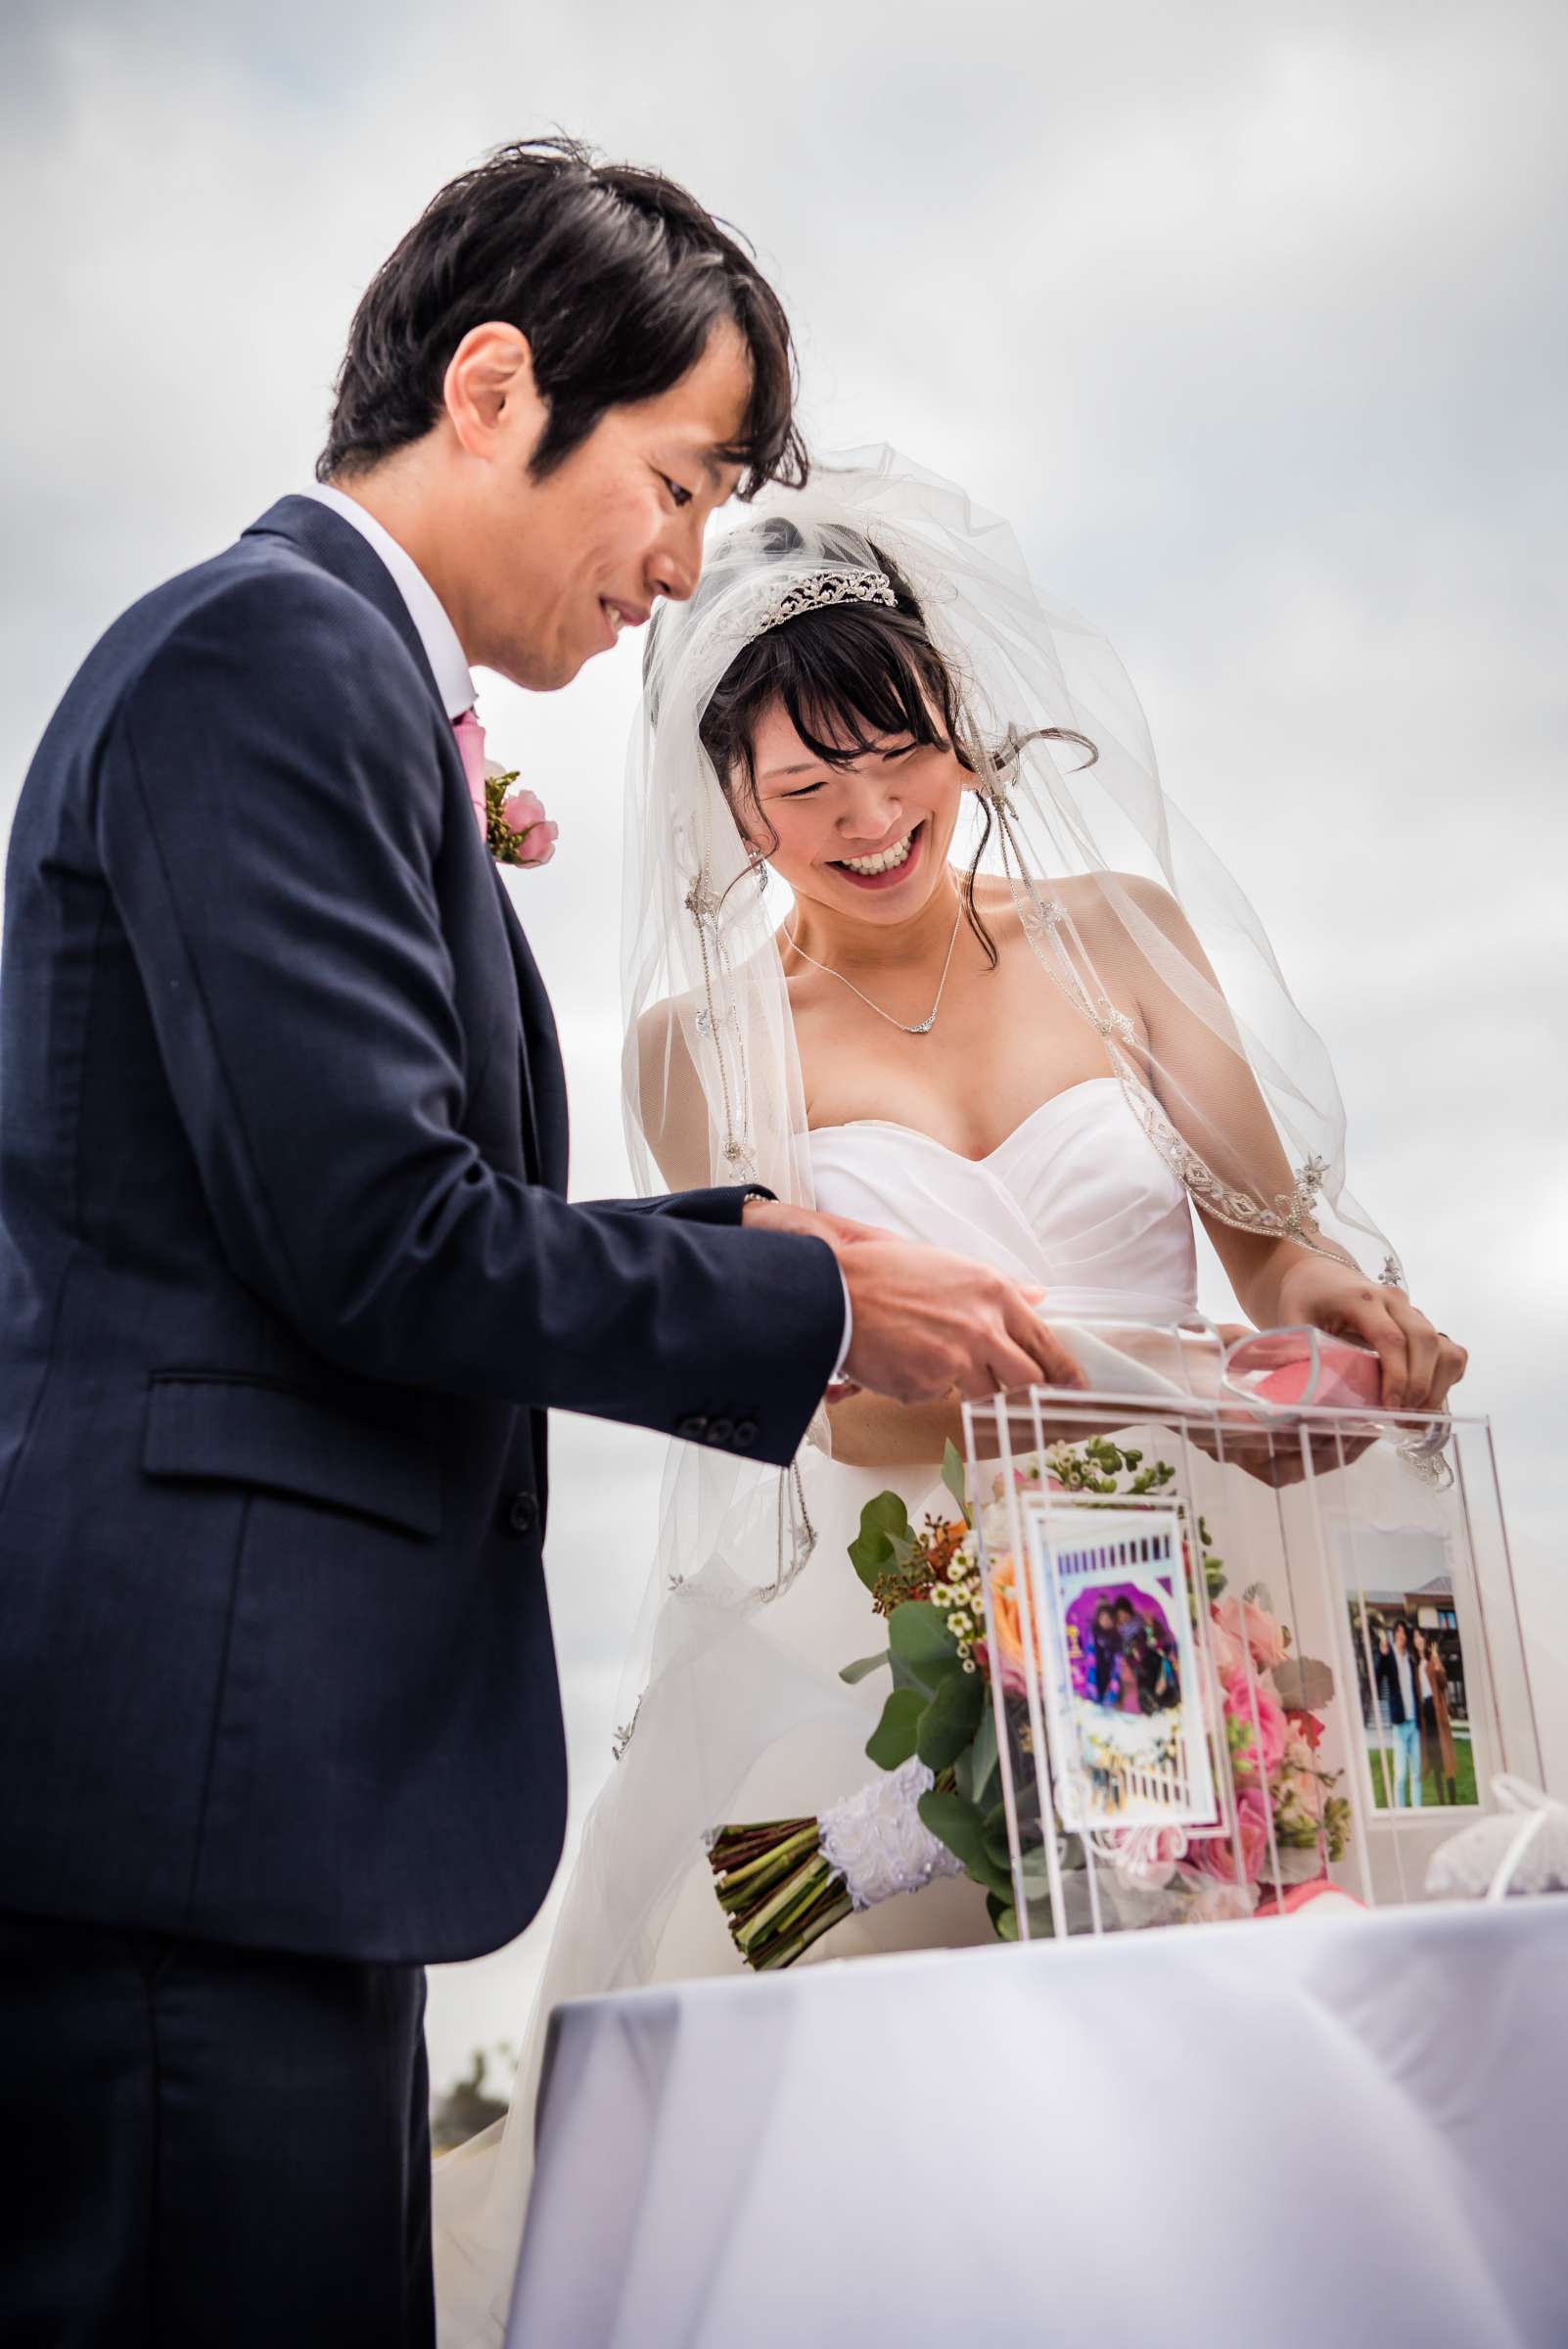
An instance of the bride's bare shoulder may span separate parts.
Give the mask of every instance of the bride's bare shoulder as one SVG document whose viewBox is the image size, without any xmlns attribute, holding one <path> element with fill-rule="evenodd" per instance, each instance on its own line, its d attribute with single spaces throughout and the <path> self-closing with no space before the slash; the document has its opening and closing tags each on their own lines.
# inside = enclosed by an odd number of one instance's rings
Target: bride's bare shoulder
<svg viewBox="0 0 1568 2349">
<path fill-rule="evenodd" d="M 1135 873 L 1098 870 L 1082 875 L 1038 878 L 1033 885 L 1043 902 L 1057 901 L 1079 927 L 1099 924 L 1130 899 L 1137 908 L 1162 923 L 1181 916 L 1175 898 L 1161 885 Z M 1007 876 L 980 875 L 975 884 L 975 907 L 985 920 L 1004 925 L 1017 915 L 1017 884 Z"/>
<path fill-rule="evenodd" d="M 695 1187 L 709 1181 L 708 1109 L 688 1038 L 699 1009 L 695 995 L 689 993 L 661 1000 L 638 1015 L 634 1029 L 634 1068 L 627 1071 L 628 1080 L 635 1082 L 635 1109 L 650 1148 L 667 1180 L 675 1188 Z"/>
<path fill-rule="evenodd" d="M 1128 904 L 1171 933 L 1186 922 L 1176 897 L 1161 883 L 1134 872 L 1106 869 L 1071 876 L 1038 880 L 1036 885 L 1042 898 L 1057 900 L 1078 928 L 1086 932 L 1112 921 L 1125 928 Z M 984 914 L 993 910 L 1001 917 L 1015 909 L 1014 884 L 1007 879 L 988 877 L 977 891 L 977 904 Z"/>
</svg>

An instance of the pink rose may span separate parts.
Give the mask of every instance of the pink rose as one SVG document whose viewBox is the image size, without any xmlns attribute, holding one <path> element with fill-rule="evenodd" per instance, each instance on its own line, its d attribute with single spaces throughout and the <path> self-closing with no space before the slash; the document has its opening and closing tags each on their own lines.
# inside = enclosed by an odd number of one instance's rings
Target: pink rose
<svg viewBox="0 0 1568 2349">
<path fill-rule="evenodd" d="M 1210 1646 L 1216 1672 L 1222 1685 L 1245 1672 L 1246 1652 L 1241 1639 L 1222 1625 L 1217 1608 L 1212 1610 L 1209 1635 Z"/>
<path fill-rule="evenodd" d="M 1188 1847 L 1186 1832 L 1176 1825 L 1147 1825 L 1108 1831 L 1104 1839 L 1111 1848 L 1113 1869 L 1120 1883 L 1138 1890 L 1157 1891 L 1169 1884 Z"/>
<path fill-rule="evenodd" d="M 1248 1786 L 1237 1795 L 1237 1818 L 1243 1882 L 1256 1883 L 1266 1861 L 1270 1820 L 1267 1799 L 1260 1789 Z M 1235 1848 L 1230 1836 L 1221 1835 L 1194 1840 L 1187 1865 L 1182 1870 L 1184 1878 L 1215 1879 L 1231 1884 L 1237 1880 Z"/>
<path fill-rule="evenodd" d="M 510 793 L 503 804 L 502 820 L 519 841 L 519 863 L 535 868 L 549 862 L 554 853 L 559 828 L 554 821 L 546 819 L 542 804 L 533 792 L 518 788 Z"/>
<path fill-rule="evenodd" d="M 1285 1713 L 1272 1689 L 1262 1680 L 1249 1681 L 1243 1672 L 1224 1682 L 1224 1713 L 1241 1726 L 1245 1737 L 1235 1756 L 1235 1767 L 1269 1776 L 1280 1767 L 1289 1733 Z"/>
<path fill-rule="evenodd" d="M 1215 1621 L 1231 1638 L 1245 1643 L 1259 1672 L 1269 1672 L 1283 1662 L 1288 1651 L 1288 1639 L 1282 1628 L 1274 1617 L 1253 1603 L 1241 1598 L 1228 1598 L 1216 1605 L 1213 1611 Z"/>
</svg>

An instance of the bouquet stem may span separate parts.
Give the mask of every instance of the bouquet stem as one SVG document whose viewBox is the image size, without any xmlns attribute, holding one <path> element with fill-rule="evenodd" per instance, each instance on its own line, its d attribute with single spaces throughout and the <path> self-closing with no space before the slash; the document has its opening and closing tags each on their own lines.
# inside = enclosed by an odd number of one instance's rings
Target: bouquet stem
<svg viewBox="0 0 1568 2349">
<path fill-rule="evenodd" d="M 717 1896 L 725 1911 L 732 1939 L 747 1964 L 757 1970 L 775 1970 L 793 1963 L 810 1944 L 851 1913 L 853 1905 L 840 1870 L 831 1865 L 821 1849 L 819 1819 L 806 1818 L 720 1827 L 712 1838 L 708 1851 Z"/>
</svg>

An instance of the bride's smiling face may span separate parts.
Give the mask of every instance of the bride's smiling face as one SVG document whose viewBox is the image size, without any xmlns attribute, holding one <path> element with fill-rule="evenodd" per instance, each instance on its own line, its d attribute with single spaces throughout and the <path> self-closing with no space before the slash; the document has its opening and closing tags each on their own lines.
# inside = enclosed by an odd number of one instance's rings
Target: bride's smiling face
<svg viewBox="0 0 1568 2349">
<path fill-rule="evenodd" d="M 780 703 L 760 713 L 751 741 L 756 808 L 736 807 L 744 832 L 801 901 L 808 901 L 837 916 L 887 927 L 911 918 L 942 886 L 968 773 L 945 739 L 922 746 L 906 734 L 882 736 L 844 763 L 826 763 L 803 739 Z"/>
</svg>

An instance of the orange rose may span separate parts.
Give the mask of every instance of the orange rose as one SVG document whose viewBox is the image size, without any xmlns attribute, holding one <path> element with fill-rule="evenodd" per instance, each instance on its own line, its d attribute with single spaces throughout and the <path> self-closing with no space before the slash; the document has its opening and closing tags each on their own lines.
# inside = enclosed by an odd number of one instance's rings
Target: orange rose
<svg viewBox="0 0 1568 2349">
<path fill-rule="evenodd" d="M 1025 1652 L 1013 1561 L 1007 1557 L 992 1572 L 990 1585 L 992 1618 L 994 1629 L 996 1653 L 993 1670 L 987 1643 L 982 1643 L 981 1659 L 988 1672 L 1000 1679 L 1005 1693 L 1019 1698 L 1026 1694 Z"/>
</svg>

